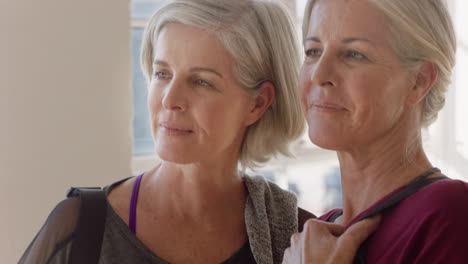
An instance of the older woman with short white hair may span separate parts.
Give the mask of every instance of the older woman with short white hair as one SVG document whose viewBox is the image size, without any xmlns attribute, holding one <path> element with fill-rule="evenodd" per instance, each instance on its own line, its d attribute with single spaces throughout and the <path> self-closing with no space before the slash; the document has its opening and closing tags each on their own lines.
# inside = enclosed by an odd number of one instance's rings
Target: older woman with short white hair
<svg viewBox="0 0 468 264">
<path fill-rule="evenodd" d="M 99 263 L 280 263 L 291 236 L 298 228 L 296 196 L 259 177 L 251 177 L 241 172 L 246 168 L 258 166 L 277 153 L 288 153 L 288 143 L 302 135 L 304 124 L 297 84 L 299 68 L 299 55 L 293 24 L 283 9 L 270 1 L 242 0 L 175 0 L 162 7 L 151 19 L 145 31 L 141 56 L 142 66 L 148 81 L 148 104 L 156 154 L 162 159 L 149 171 L 137 177 L 118 181 L 105 189 L 109 203 Z M 70 198 L 59 204 L 22 258 L 19 263 L 65 263 L 69 261 L 80 204 L 76 198 Z"/>
<path fill-rule="evenodd" d="M 329 224 L 311 220 L 302 234 L 294 236 L 285 258 L 285 263 L 298 263 L 299 258 L 306 263 L 351 263 L 351 259 L 334 262 L 325 262 L 326 254 L 320 253 L 333 246 L 339 246 L 341 233 L 361 220 L 380 214 L 382 220 L 376 232 L 367 239 L 358 252 L 356 263 L 466 263 L 468 259 L 468 224 L 468 184 L 462 181 L 449 179 L 429 161 L 423 149 L 421 131 L 432 123 L 445 102 L 445 94 L 450 83 L 452 69 L 455 63 L 456 40 L 452 23 L 444 0 L 308 0 L 303 28 L 305 58 L 300 76 L 300 83 L 303 103 L 309 128 L 308 133 L 312 142 L 321 147 L 336 151 L 339 159 L 343 192 L 343 208 L 333 210 L 319 218 Z M 329 239 L 316 244 L 308 234 L 319 229 L 331 235 Z"/>
</svg>

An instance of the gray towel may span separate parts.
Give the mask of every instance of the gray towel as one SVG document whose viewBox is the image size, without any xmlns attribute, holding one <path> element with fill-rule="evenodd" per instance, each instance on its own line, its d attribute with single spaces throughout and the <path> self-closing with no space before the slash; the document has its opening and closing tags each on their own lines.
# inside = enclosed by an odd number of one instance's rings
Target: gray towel
<svg viewBox="0 0 468 264">
<path fill-rule="evenodd" d="M 249 194 L 245 210 L 246 226 L 252 252 L 258 264 L 278 264 L 282 262 L 284 251 L 290 244 L 290 237 L 298 230 L 297 217 L 297 199 L 295 195 L 282 189 L 274 183 L 269 182 L 262 177 L 258 176 L 251 177 L 247 176 L 244 178 Z"/>
</svg>

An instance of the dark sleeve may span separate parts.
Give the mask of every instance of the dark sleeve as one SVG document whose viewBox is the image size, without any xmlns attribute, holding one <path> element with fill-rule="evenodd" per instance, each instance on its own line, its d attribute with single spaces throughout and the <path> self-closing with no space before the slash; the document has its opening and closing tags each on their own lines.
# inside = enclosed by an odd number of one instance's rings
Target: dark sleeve
<svg viewBox="0 0 468 264">
<path fill-rule="evenodd" d="M 305 210 L 299 207 L 298 208 L 298 232 L 302 232 L 304 225 L 305 224 L 307 220 L 312 219 L 316 219 L 317 217 L 313 214 L 308 211 Z"/>
<path fill-rule="evenodd" d="M 425 264 L 426 263 L 467 263 L 468 255 L 468 184 L 457 180 L 458 184 L 442 195 L 434 197 L 435 205 L 438 210 L 428 215 L 424 225 L 420 227 L 412 240 L 414 246 L 407 249 L 414 252 L 407 254 L 409 263 Z"/>
<path fill-rule="evenodd" d="M 68 257 L 72 242 L 73 242 L 73 232 L 74 232 L 79 214 L 80 202 L 79 198 L 75 197 L 66 199 L 59 203 L 50 214 L 42 227 L 22 256 L 18 263 L 21 264 L 63 264 L 68 262 Z"/>
<path fill-rule="evenodd" d="M 319 217 L 318 220 L 325 221 L 327 222 L 331 220 L 329 219 L 339 210 L 341 210 L 337 208 L 335 209 L 334 209 Z"/>
</svg>

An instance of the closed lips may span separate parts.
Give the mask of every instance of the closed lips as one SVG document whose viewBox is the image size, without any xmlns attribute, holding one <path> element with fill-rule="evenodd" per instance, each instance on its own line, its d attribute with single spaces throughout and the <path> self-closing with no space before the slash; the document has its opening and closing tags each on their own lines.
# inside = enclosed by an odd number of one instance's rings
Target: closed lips
<svg viewBox="0 0 468 264">
<path fill-rule="evenodd" d="M 185 132 L 189 133 L 193 132 L 192 130 L 184 128 L 180 126 L 172 124 L 165 123 L 161 123 L 160 126 L 166 129 L 174 131 Z"/>
<path fill-rule="evenodd" d="M 309 108 L 316 108 L 326 110 L 341 111 L 343 111 L 348 110 L 340 105 L 335 104 L 331 103 L 313 102 L 309 104 Z"/>
</svg>

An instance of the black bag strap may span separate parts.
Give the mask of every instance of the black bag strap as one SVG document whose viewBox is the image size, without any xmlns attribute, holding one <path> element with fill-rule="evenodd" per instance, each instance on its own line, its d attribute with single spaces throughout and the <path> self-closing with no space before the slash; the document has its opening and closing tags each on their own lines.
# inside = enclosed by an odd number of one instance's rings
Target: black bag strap
<svg viewBox="0 0 468 264">
<path fill-rule="evenodd" d="M 107 200 L 104 192 L 100 187 L 84 188 L 77 188 L 71 187 L 67 193 L 67 197 L 73 197 L 78 196 L 81 200 L 81 204 L 79 216 L 76 229 L 74 233 L 74 238 L 69 258 L 69 264 L 97 264 L 99 260 L 103 237 L 107 208 Z"/>
<path fill-rule="evenodd" d="M 307 220 L 312 219 L 318 218 L 316 216 L 308 211 L 305 210 L 299 207 L 298 208 L 298 232 L 302 232 L 303 228 L 304 225 Z"/>
</svg>

